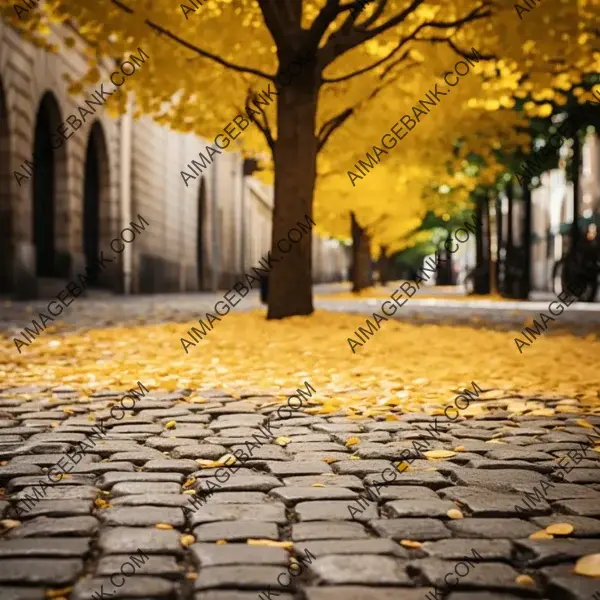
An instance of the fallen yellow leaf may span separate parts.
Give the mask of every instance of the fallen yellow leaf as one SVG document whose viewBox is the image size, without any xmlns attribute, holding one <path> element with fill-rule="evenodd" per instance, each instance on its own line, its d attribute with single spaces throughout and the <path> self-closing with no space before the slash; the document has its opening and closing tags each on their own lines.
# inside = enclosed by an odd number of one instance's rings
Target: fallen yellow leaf
<svg viewBox="0 0 600 600">
<path fill-rule="evenodd" d="M 456 509 L 449 509 L 446 514 L 449 518 L 454 519 L 460 519 L 465 518 L 463 514 L 460 510 Z"/>
<path fill-rule="evenodd" d="M 422 543 L 417 541 L 404 539 L 400 541 L 400 544 L 404 547 L 417 549 L 422 547 Z"/>
<path fill-rule="evenodd" d="M 548 534 L 555 535 L 568 535 L 573 532 L 574 528 L 571 524 L 567 523 L 554 523 L 544 529 Z"/>
<path fill-rule="evenodd" d="M 172 420 L 165 424 L 165 429 L 169 430 L 177 428 L 176 427 L 176 421 Z"/>
<path fill-rule="evenodd" d="M 288 437 L 284 436 L 281 436 L 275 439 L 275 443 L 281 446 L 285 446 L 290 443 L 291 443 L 292 440 Z"/>
<path fill-rule="evenodd" d="M 183 547 L 188 547 L 194 543 L 196 539 L 193 535 L 189 534 L 185 534 L 187 535 L 182 535 L 180 538 L 180 542 Z"/>
<path fill-rule="evenodd" d="M 529 575 L 523 574 L 521 574 L 516 577 L 515 582 L 519 585 L 531 587 L 535 587 L 535 581 Z"/>
<path fill-rule="evenodd" d="M 184 488 L 186 489 L 191 487 L 196 482 L 196 478 L 192 476 L 191 476 L 184 482 L 183 487 Z"/>
<path fill-rule="evenodd" d="M 173 526 L 169 524 L 165 523 L 157 523 L 159 524 L 155 524 L 155 528 L 163 530 L 169 530 L 173 529 Z"/>
<path fill-rule="evenodd" d="M 596 578 L 600 578 L 600 554 L 593 554 L 591 555 L 587 555 L 579 558 L 575 566 L 574 571 L 577 574 Z"/>
<path fill-rule="evenodd" d="M 353 445 L 359 444 L 360 443 L 360 439 L 357 437 L 352 437 L 348 439 L 345 444 L 346 447 Z"/>
<path fill-rule="evenodd" d="M 323 488 L 325 487 L 325 485 L 321 483 L 314 483 L 313 482 L 312 487 L 316 487 Z"/>
<path fill-rule="evenodd" d="M 46 598 L 51 599 L 56 599 L 62 597 L 67 597 L 71 592 L 73 588 L 71 587 L 68 587 L 60 589 L 46 589 Z"/>
<path fill-rule="evenodd" d="M 423 454 L 429 459 L 441 459 L 448 458 L 456 456 L 456 452 L 440 449 L 435 450 L 425 451 Z"/>
<path fill-rule="evenodd" d="M 554 536 L 548 533 L 546 530 L 542 529 L 535 532 L 529 535 L 529 539 L 535 540 L 550 539 L 554 539 Z"/>
<path fill-rule="evenodd" d="M 276 541 L 265 539 L 248 539 L 246 544 L 253 546 L 258 546 L 275 547 L 287 549 L 293 549 L 293 542 L 289 541 Z"/>
</svg>

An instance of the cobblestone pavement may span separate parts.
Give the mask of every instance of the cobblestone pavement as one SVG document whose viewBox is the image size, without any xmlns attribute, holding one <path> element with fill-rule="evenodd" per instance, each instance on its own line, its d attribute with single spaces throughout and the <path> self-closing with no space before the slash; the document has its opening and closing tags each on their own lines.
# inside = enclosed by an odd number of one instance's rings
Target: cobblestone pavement
<svg viewBox="0 0 600 600">
<path fill-rule="evenodd" d="M 5 389 L 0 396 L 0 476 L 3 535 L 0 541 L 0 596 L 1 600 L 103 599 L 286 600 L 512 600 L 529 597 L 563 600 L 595 600 L 600 594 L 600 580 L 571 573 L 577 557 L 600 552 L 600 454 L 594 450 L 600 418 L 568 411 L 577 401 L 556 397 L 538 398 L 548 407 L 559 407 L 552 417 L 509 417 L 506 398 L 485 401 L 494 411 L 486 417 L 448 419 L 420 414 L 401 415 L 397 421 L 351 420 L 337 414 L 317 415 L 279 410 L 282 401 L 250 390 L 153 393 L 137 398 L 129 412 L 114 408 L 121 394 L 104 391 L 88 399 L 66 386 L 49 390 L 31 388 Z M 573 532 L 550 539 L 529 539 L 531 534 L 553 523 L 572 523 Z M 232 452 L 240 459 L 228 468 L 217 469 L 210 463 Z M 431 449 L 451 451 L 444 460 L 426 460 L 422 453 Z M 253 545 L 247 539 L 288 541 L 292 547 Z M 403 459 L 412 465 L 401 473 L 393 470 L 393 463 Z M 209 488 L 212 493 L 189 510 L 190 503 Z M 290 554 L 301 562 L 289 567 Z"/>
</svg>

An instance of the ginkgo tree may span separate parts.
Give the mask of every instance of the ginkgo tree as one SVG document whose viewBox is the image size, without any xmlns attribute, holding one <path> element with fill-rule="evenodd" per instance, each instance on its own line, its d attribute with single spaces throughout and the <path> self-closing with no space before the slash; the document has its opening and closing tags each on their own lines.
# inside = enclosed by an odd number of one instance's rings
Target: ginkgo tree
<svg viewBox="0 0 600 600">
<path fill-rule="evenodd" d="M 317 155 L 322 154 L 335 169 L 344 169 L 337 157 L 336 135 L 359 113 L 377 114 L 379 98 L 411 78 L 415 69 L 428 67 L 416 58 L 413 49 L 432 45 L 450 47 L 457 56 L 465 56 L 473 46 L 490 58 L 504 57 L 506 38 L 518 29 L 522 35 L 527 18 L 531 32 L 540 32 L 534 18 L 547 19 L 543 45 L 522 49 L 528 37 L 518 40 L 494 75 L 510 87 L 513 72 L 526 72 L 533 53 L 578 64 L 566 75 L 575 79 L 595 40 L 579 28 L 579 16 L 568 3 L 558 2 L 541 6 L 527 14 L 493 0 L 376 0 L 365 5 L 361 0 L 214 0 L 176 4 L 165 0 L 53 0 L 28 11 L 27 19 L 15 15 L 14 0 L 0 0 L 3 16 L 34 42 L 49 35 L 47 26 L 54 21 L 68 24 L 89 44 L 87 82 L 99 80 L 102 57 L 119 57 L 141 47 L 151 58 L 146 67 L 128 81 L 128 88 L 135 93 L 137 114 L 150 114 L 160 123 L 211 139 L 263 89 L 276 90 L 275 117 L 267 109 L 258 116 L 246 115 L 251 123 L 241 140 L 246 151 L 261 152 L 269 148 L 273 157 L 275 198 L 272 242 L 281 239 L 304 215 L 313 216 L 313 201 L 318 172 Z M 279 318 L 312 313 L 311 264 L 311 241 L 308 235 L 280 262 L 274 264 L 270 284 L 268 318 Z M 360 153 L 382 132 L 364 119 L 365 126 L 353 143 Z M 596 0 L 586 0 L 586 18 L 594 20 Z M 386 108 L 394 111 L 392 96 L 387 95 Z M 116 103 L 125 105 L 123 93 Z M 537 79 L 535 84 L 546 85 L 546 81 Z M 372 119 L 378 129 L 381 119 Z"/>
</svg>

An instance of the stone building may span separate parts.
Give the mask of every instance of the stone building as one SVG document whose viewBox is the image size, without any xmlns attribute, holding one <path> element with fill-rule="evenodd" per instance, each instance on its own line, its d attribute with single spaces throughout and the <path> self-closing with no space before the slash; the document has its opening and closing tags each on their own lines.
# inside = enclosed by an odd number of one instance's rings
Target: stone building
<svg viewBox="0 0 600 600">
<path fill-rule="evenodd" d="M 244 161 L 238 152 L 224 152 L 186 188 L 179 172 L 207 145 L 196 135 L 176 133 L 146 117 L 134 121 L 135 98 L 126 92 L 126 78 L 143 68 L 143 55 L 115 67 L 107 61 L 101 80 L 111 90 L 123 78 L 128 107 L 127 114 L 115 119 L 105 114 L 100 102 L 84 103 L 81 97 L 68 96 L 63 74 L 83 75 L 85 67 L 82 42 L 67 52 L 50 54 L 26 42 L 12 28 L 0 22 L 0 295 L 21 298 L 50 296 L 96 261 L 102 251 L 114 261 L 96 279 L 94 287 L 118 293 L 148 293 L 222 289 L 228 287 L 269 249 L 271 239 L 272 189 L 244 172 Z M 313 270 L 315 282 L 340 280 L 346 269 L 346 251 L 339 243 L 313 235 Z M 140 217 L 148 223 L 118 257 L 111 249 L 111 243 L 132 221 L 139 224 Z M 68 119 L 86 105 L 92 117 Z M 101 94 L 90 91 L 87 98 L 101 99 Z"/>
</svg>

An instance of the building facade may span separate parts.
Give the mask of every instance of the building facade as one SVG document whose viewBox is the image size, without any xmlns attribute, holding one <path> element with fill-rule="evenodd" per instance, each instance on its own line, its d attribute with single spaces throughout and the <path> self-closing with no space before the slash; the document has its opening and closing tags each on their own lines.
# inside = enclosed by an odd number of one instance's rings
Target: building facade
<svg viewBox="0 0 600 600">
<path fill-rule="evenodd" d="M 273 189 L 244 174 L 241 154 L 227 151 L 217 156 L 203 174 L 185 185 L 179 172 L 207 146 L 199 136 L 175 132 L 144 117 L 134 120 L 135 98 L 124 90 L 127 113 L 114 119 L 99 108 L 75 130 L 64 125 L 65 119 L 77 111 L 83 100 L 69 95 L 63 75 L 70 72 L 75 79 L 85 73 L 84 47 L 81 43 L 68 51 L 52 55 L 22 40 L 18 33 L 0 20 L 0 296 L 26 298 L 50 296 L 96 261 L 102 251 L 114 261 L 96 279 L 94 288 L 117 293 L 150 293 L 224 289 L 231 285 L 270 248 Z M 313 275 L 315 282 L 340 280 L 345 272 L 347 258 L 342 244 L 313 235 Z M 148 224 L 117 258 L 111 250 L 111 241 L 140 217 Z M 113 67 L 107 62 L 101 81 L 108 81 Z M 61 132 L 66 139 L 58 146 Z"/>
</svg>

